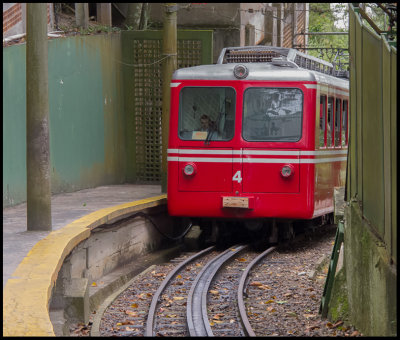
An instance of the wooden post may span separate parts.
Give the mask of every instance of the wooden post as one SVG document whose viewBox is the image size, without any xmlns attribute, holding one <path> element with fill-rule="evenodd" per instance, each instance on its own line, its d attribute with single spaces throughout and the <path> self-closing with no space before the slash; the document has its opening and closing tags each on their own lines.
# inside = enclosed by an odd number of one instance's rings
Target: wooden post
<svg viewBox="0 0 400 340">
<path fill-rule="evenodd" d="M 97 3 L 96 12 L 97 10 L 97 21 L 103 25 L 112 26 L 111 4 L 112 3 Z"/>
<path fill-rule="evenodd" d="M 51 191 L 49 137 L 49 115 L 48 92 L 48 54 L 47 31 L 47 3 L 27 3 L 27 33 L 26 56 L 26 153 L 27 179 L 27 231 L 52 230 L 51 215 Z"/>
<path fill-rule="evenodd" d="M 177 3 L 167 3 L 165 6 L 163 37 L 162 47 L 164 60 L 162 66 L 162 152 L 161 183 L 162 191 L 163 193 L 167 192 L 167 170 L 168 166 L 167 161 L 168 136 L 169 128 L 170 104 L 170 84 L 173 72 L 177 67 Z"/>
<path fill-rule="evenodd" d="M 85 29 L 89 28 L 88 27 L 89 21 L 89 14 L 88 3 L 75 3 L 75 11 L 76 25 Z"/>
</svg>

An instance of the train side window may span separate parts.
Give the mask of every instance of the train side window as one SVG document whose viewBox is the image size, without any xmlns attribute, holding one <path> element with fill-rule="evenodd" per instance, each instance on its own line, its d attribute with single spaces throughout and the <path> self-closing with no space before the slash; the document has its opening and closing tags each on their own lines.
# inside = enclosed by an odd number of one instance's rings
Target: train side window
<svg viewBox="0 0 400 340">
<path fill-rule="evenodd" d="M 321 96 L 320 99 L 320 127 L 319 142 L 319 146 L 321 147 L 325 147 L 326 145 L 326 111 L 327 97 L 325 96 Z"/>
<path fill-rule="evenodd" d="M 341 99 L 336 98 L 335 108 L 335 112 L 334 123 L 335 128 L 334 135 L 334 145 L 336 146 L 340 146 L 340 140 L 341 116 Z"/>
<path fill-rule="evenodd" d="M 232 140 L 234 133 L 235 105 L 235 89 L 228 87 L 185 87 L 180 92 L 179 115 L 179 121 L 178 134 L 181 140 L 208 140 L 223 141 Z"/>
<path fill-rule="evenodd" d="M 327 119 L 327 141 L 326 145 L 329 147 L 330 146 L 332 146 L 333 126 L 333 117 L 334 103 L 334 99 L 333 97 L 329 97 L 328 100 Z"/>
<path fill-rule="evenodd" d="M 344 146 L 348 145 L 348 101 L 346 100 L 343 101 L 342 121 L 342 146 Z"/>
</svg>

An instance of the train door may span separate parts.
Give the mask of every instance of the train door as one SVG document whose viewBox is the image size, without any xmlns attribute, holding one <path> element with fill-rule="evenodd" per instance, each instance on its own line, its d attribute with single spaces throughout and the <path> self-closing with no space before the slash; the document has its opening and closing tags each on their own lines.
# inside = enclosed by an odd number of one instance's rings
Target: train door
<svg viewBox="0 0 400 340">
<path fill-rule="evenodd" d="M 214 192 L 232 192 L 233 160 L 233 147 L 227 147 L 226 142 L 231 141 L 234 135 L 235 115 L 235 90 L 231 87 L 206 86 L 202 87 L 194 86 L 187 86 L 180 91 L 178 134 L 179 138 L 178 177 L 178 191 Z"/>
</svg>

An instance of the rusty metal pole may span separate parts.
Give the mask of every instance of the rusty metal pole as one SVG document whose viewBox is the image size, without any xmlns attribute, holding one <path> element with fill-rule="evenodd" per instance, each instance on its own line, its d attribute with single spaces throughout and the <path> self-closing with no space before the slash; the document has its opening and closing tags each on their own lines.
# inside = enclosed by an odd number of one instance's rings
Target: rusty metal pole
<svg viewBox="0 0 400 340">
<path fill-rule="evenodd" d="M 49 134 L 49 114 L 48 91 L 48 54 L 47 31 L 47 3 L 27 3 L 27 15 L 26 13 L 27 27 L 26 60 L 26 155 L 27 177 L 27 231 L 52 230 L 51 215 L 51 190 L 50 167 Z"/>
<path fill-rule="evenodd" d="M 173 72 L 177 67 L 177 3 L 166 3 L 165 7 L 162 49 L 163 53 L 162 76 L 162 155 L 161 178 L 161 186 L 163 194 L 167 192 L 167 170 L 168 166 L 167 161 L 168 136 L 169 128 L 170 106 L 170 84 Z"/>
</svg>

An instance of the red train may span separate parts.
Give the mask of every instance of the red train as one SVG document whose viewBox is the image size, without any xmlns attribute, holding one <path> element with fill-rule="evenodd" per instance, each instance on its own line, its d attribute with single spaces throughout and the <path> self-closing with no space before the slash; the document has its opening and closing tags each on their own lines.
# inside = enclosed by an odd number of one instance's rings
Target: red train
<svg viewBox="0 0 400 340">
<path fill-rule="evenodd" d="M 345 179 L 348 139 L 349 81 L 334 75 L 336 71 L 332 64 L 292 49 L 264 46 L 248 47 L 227 48 L 222 51 L 217 64 L 186 68 L 175 71 L 171 83 L 171 109 L 168 154 L 168 209 L 170 215 L 218 221 L 230 220 L 243 221 L 249 229 L 265 224 L 276 226 L 276 221 L 309 220 L 333 213 L 333 188 L 344 186 Z"/>
</svg>

